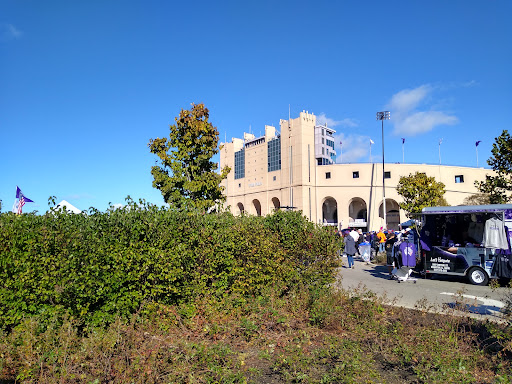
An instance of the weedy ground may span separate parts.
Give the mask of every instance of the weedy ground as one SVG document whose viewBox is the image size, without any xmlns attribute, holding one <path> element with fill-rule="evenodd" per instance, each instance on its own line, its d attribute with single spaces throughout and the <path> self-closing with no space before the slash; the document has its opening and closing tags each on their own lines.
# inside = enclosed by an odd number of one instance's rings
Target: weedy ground
<svg viewBox="0 0 512 384">
<path fill-rule="evenodd" d="M 404 383 L 512 383 L 512 333 L 510 325 L 479 322 L 468 317 L 444 315 L 420 309 L 415 310 L 385 306 L 382 300 L 364 289 L 348 293 L 341 288 L 311 292 L 299 289 L 284 296 L 269 294 L 249 298 L 230 296 L 221 300 L 204 297 L 193 304 L 174 306 L 147 304 L 128 321 L 116 321 L 105 327 L 89 328 L 65 318 L 43 323 L 34 318 L 28 319 L 8 333 L 0 336 L 0 383 Z"/>
</svg>

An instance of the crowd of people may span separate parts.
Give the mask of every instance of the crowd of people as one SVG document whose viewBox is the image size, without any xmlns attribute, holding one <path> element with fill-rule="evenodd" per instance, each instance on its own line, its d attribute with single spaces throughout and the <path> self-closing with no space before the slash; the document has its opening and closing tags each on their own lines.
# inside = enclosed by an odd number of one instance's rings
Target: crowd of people
<svg viewBox="0 0 512 384">
<path fill-rule="evenodd" d="M 344 248 L 343 252 L 347 257 L 348 268 L 355 269 L 354 257 L 361 254 L 360 250 L 361 244 L 370 244 L 371 254 L 371 258 L 375 258 L 380 253 L 382 256 L 385 252 L 386 258 L 386 262 L 390 275 L 393 268 L 393 258 L 392 251 L 394 243 L 398 240 L 399 236 L 408 233 L 408 229 L 401 232 L 395 232 L 391 230 L 385 230 L 381 227 L 379 231 L 374 231 L 363 233 L 361 229 L 353 229 L 340 231 L 336 232 L 338 236 L 342 237 L 344 244 Z"/>
</svg>

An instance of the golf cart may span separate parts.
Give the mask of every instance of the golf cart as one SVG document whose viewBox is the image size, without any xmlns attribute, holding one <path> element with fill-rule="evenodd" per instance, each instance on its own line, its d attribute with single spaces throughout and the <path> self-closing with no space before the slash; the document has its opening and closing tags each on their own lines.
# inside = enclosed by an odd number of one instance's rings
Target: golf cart
<svg viewBox="0 0 512 384">
<path fill-rule="evenodd" d="M 486 285 L 490 278 L 512 278 L 512 256 L 510 250 L 510 237 L 512 233 L 512 204 L 497 204 L 495 205 L 439 207 L 429 207 L 422 210 L 422 214 L 420 237 L 421 258 L 423 273 L 427 276 L 433 274 L 466 276 L 473 285 Z"/>
</svg>

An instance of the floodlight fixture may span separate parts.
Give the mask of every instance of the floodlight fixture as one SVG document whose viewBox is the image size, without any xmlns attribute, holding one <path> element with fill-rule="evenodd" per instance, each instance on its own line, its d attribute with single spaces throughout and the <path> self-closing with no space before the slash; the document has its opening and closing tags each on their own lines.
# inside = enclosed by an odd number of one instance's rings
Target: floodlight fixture
<svg viewBox="0 0 512 384">
<path fill-rule="evenodd" d="M 386 120 L 390 119 L 390 112 L 388 111 L 384 111 L 380 112 L 377 112 L 376 117 L 377 120 Z"/>
</svg>

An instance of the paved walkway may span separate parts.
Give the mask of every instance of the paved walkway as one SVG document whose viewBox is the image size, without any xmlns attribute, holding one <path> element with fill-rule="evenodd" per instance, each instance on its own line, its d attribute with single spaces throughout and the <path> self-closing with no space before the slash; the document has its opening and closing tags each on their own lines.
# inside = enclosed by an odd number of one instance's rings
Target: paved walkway
<svg viewBox="0 0 512 384">
<path fill-rule="evenodd" d="M 360 259 L 356 259 L 354 269 L 348 269 L 346 258 L 342 258 L 345 266 L 339 269 L 339 280 L 343 288 L 351 290 L 365 288 L 384 298 L 386 303 L 399 306 L 422 309 L 435 312 L 465 315 L 481 319 L 488 319 L 494 321 L 504 321 L 502 312 L 507 300 L 512 300 L 512 289 L 505 287 L 499 287 L 494 289 L 489 286 L 478 286 L 470 284 L 466 278 L 455 276 L 435 275 L 430 279 L 425 279 L 418 275 L 412 275 L 418 280 L 398 283 L 396 279 L 390 281 L 387 266 L 381 265 L 366 264 Z"/>
</svg>

